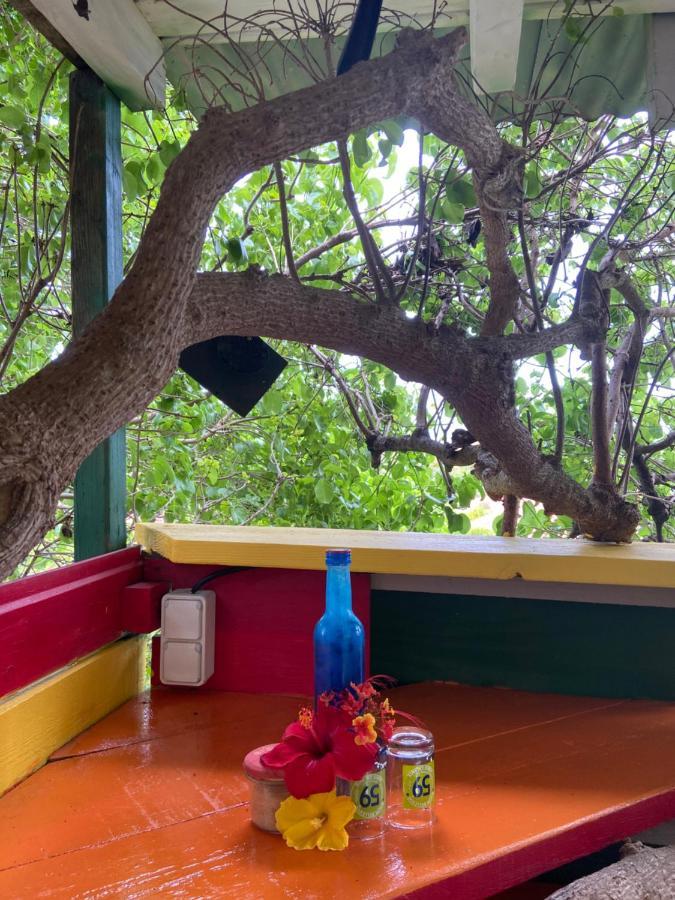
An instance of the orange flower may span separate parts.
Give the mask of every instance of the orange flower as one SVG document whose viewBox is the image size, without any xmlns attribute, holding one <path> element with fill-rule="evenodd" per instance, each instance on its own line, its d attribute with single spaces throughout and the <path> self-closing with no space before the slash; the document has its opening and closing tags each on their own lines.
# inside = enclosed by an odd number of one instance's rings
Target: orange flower
<svg viewBox="0 0 675 900">
<path fill-rule="evenodd" d="M 363 745 L 373 743 L 377 740 L 377 734 L 375 728 L 375 719 L 372 714 L 368 713 L 352 719 L 352 725 L 356 731 L 355 742 L 358 745 Z"/>
</svg>

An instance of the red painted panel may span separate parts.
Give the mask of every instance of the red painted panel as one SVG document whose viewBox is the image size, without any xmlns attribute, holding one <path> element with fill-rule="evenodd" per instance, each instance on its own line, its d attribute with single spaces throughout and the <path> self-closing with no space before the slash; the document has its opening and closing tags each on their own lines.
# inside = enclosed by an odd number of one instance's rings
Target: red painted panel
<svg viewBox="0 0 675 900">
<path fill-rule="evenodd" d="M 161 598 L 169 589 L 169 584 L 165 582 L 147 582 L 143 581 L 130 585 L 123 589 L 121 597 L 121 626 L 123 631 L 138 634 L 149 633 L 159 629 L 161 616 Z"/>
<path fill-rule="evenodd" d="M 312 634 L 314 625 L 324 611 L 325 595 L 325 572 L 272 569 L 250 569 L 227 575 L 204 586 L 216 592 L 215 672 L 204 688 L 231 691 L 312 694 L 313 688 Z M 174 588 L 190 587 L 199 579 L 219 567 L 174 564 L 153 557 L 145 561 L 145 578 L 171 582 Z M 370 576 L 356 572 L 352 577 L 353 609 L 365 627 L 367 649 L 370 642 Z M 153 672 L 158 679 L 159 665 L 158 652 L 159 640 L 153 640 Z"/>
<path fill-rule="evenodd" d="M 75 580 L 95 575 L 125 564 L 141 566 L 141 547 L 134 545 L 127 548 L 40 573 L 0 584 L 0 607 L 7 603 L 69 584 Z"/>
<path fill-rule="evenodd" d="M 142 567 L 139 547 L 133 547 L 0 586 L 0 696 L 19 689 L 114 640 L 122 634 L 121 613 L 121 592 L 126 586 L 142 577 Z"/>
</svg>

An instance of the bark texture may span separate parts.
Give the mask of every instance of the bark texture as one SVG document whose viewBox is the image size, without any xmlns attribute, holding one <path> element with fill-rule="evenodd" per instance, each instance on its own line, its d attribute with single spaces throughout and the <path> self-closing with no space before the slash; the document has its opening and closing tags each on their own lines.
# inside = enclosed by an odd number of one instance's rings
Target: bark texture
<svg viewBox="0 0 675 900">
<path fill-rule="evenodd" d="M 639 844 L 628 844 L 625 852 L 625 858 L 619 862 L 591 875 L 579 880 L 552 894 L 549 900 L 673 900 L 675 896 L 675 847 L 666 847 L 655 850 Z"/>
<path fill-rule="evenodd" d="M 522 162 L 520 151 L 504 143 L 486 115 L 455 91 L 452 75 L 455 59 L 467 36 L 461 28 L 437 40 L 425 32 L 402 32 L 399 48 L 387 57 L 357 65 L 346 75 L 234 114 L 212 109 L 167 171 L 158 204 L 139 246 L 134 265 L 104 312 L 58 358 L 25 383 L 0 398 L 0 578 L 7 575 L 51 525 L 58 497 L 93 447 L 148 406 L 175 370 L 180 352 L 188 344 L 222 333 L 275 337 L 315 343 L 382 362 L 407 379 L 429 385 L 447 397 L 483 448 L 498 459 L 518 495 L 540 500 L 548 511 L 571 515 L 596 539 L 629 540 L 638 520 L 637 511 L 609 487 L 584 489 L 542 458 L 513 408 L 512 361 L 565 342 L 588 343 L 589 318 L 585 310 L 564 325 L 539 334 L 500 337 L 517 301 L 518 283 L 509 259 L 506 212 L 521 203 Z M 427 130 L 463 149 L 473 169 L 484 224 L 491 276 L 489 310 L 482 338 L 468 339 L 460 331 L 408 319 L 394 304 L 363 303 L 343 293 L 307 288 L 283 276 L 267 277 L 255 271 L 239 275 L 196 275 L 206 227 L 216 203 L 243 175 L 320 143 L 341 139 L 373 122 L 401 115 L 416 117 Z"/>
</svg>

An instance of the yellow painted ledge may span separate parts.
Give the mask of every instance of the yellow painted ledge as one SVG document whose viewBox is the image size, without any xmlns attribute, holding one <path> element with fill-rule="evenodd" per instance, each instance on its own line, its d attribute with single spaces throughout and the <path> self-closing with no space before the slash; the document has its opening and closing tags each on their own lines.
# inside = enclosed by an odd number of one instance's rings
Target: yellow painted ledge
<svg viewBox="0 0 675 900">
<path fill-rule="evenodd" d="M 9 697 L 0 703 L 0 795 L 46 762 L 51 753 L 144 688 L 146 636 L 138 636 L 117 642 Z"/>
<path fill-rule="evenodd" d="M 330 547 L 347 547 L 352 549 L 352 569 L 359 572 L 505 580 L 520 578 L 530 581 L 557 582 L 675 588 L 675 545 L 647 543 L 625 545 L 599 544 L 583 540 L 508 538 L 499 537 L 300 528 L 163 524 L 138 524 L 135 535 L 146 550 L 157 553 L 175 563 L 234 565 L 320 570 L 324 568 L 324 551 Z"/>
</svg>

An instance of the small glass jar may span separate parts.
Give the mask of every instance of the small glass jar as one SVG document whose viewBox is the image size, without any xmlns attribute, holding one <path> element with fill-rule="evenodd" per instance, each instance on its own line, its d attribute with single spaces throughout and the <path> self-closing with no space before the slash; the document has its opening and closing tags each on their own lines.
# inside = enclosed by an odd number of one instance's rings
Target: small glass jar
<svg viewBox="0 0 675 900">
<path fill-rule="evenodd" d="M 246 756 L 243 762 L 243 768 L 249 784 L 250 799 L 249 803 L 251 819 L 254 825 L 267 832 L 279 833 L 276 826 L 275 815 L 280 805 L 289 795 L 283 776 L 279 771 L 271 769 L 263 765 L 260 758 L 263 754 L 273 749 L 277 744 L 269 744 L 250 751 Z"/>
<path fill-rule="evenodd" d="M 372 769 L 359 781 L 336 780 L 336 791 L 338 795 L 350 796 L 356 808 L 354 818 L 347 824 L 347 831 L 350 837 L 356 840 L 370 840 L 383 835 L 387 803 L 386 768 L 386 752 L 383 748 L 379 753 Z"/>
<path fill-rule="evenodd" d="M 387 748 L 387 785 L 388 791 L 387 824 L 397 828 L 418 828 L 432 825 L 434 818 L 433 808 L 435 797 L 434 743 L 432 734 L 427 730 L 412 726 L 395 727 Z"/>
</svg>

